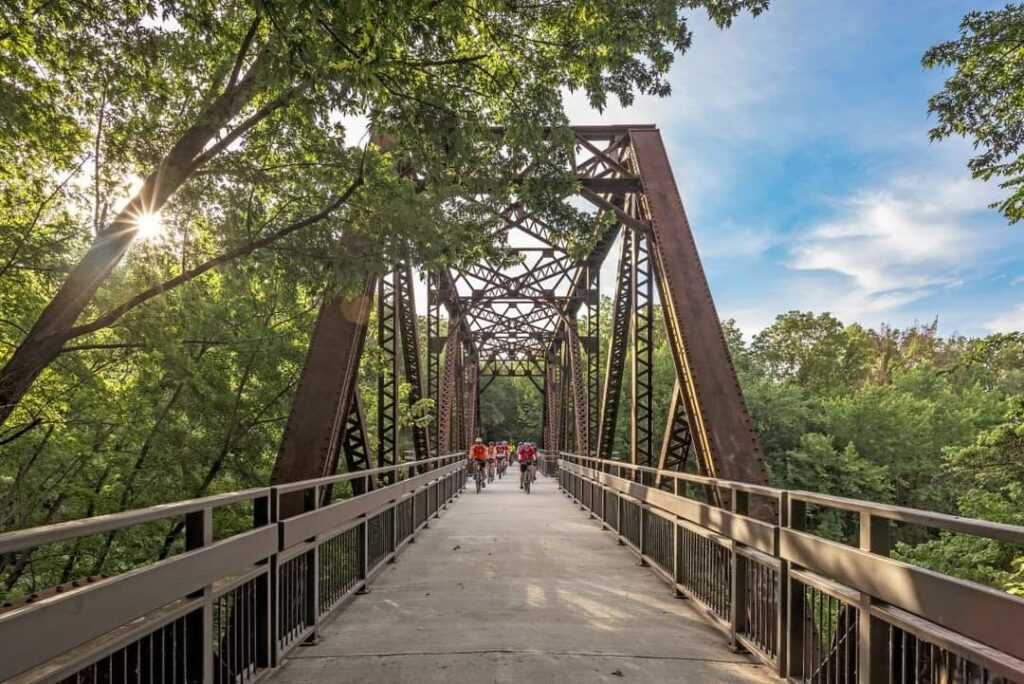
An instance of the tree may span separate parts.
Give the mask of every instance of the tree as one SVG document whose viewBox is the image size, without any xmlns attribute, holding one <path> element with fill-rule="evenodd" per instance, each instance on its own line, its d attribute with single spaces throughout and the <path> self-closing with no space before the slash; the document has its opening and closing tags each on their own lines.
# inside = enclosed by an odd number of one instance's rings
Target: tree
<svg viewBox="0 0 1024 684">
<path fill-rule="evenodd" d="M 817 315 L 807 312 L 792 311 L 776 317 L 775 322 L 755 336 L 750 350 L 756 362 L 761 365 L 773 380 L 794 383 L 816 393 L 824 394 L 847 391 L 864 379 L 871 350 L 871 339 L 859 325 L 844 326 L 840 321 L 828 313 Z"/>
<path fill-rule="evenodd" d="M 835 448 L 832 437 L 812 432 L 802 436 L 797 447 L 788 452 L 788 469 L 776 486 L 793 489 L 806 490 L 872 501 L 888 502 L 892 495 L 892 483 L 886 466 L 876 464 L 861 457 L 852 443 L 847 444 L 841 451 Z M 841 511 L 829 509 L 814 510 L 808 522 L 817 533 L 835 539 L 850 542 L 856 531 L 855 521 Z"/>
<path fill-rule="evenodd" d="M 980 433 L 972 443 L 958 447 L 948 447 L 944 453 L 944 467 L 957 493 L 957 505 L 961 515 L 1015 525 L 1024 525 L 1024 411 L 1024 397 L 1018 396 L 1012 399 L 1004 422 Z M 946 573 L 1001 587 L 1024 596 L 1024 556 L 1018 547 L 996 541 L 943 531 L 937 538 L 915 546 L 903 545 L 898 551 L 903 558 Z"/>
<path fill-rule="evenodd" d="M 39 144 L 38 162 L 68 162 L 87 153 L 93 159 L 91 233 L 84 251 L 70 257 L 65 274 L 0 370 L 0 424 L 6 421 L 40 373 L 55 360 L 69 340 L 113 324 L 127 311 L 212 268 L 315 226 L 321 233 L 309 242 L 346 264 L 338 233 L 371 233 L 357 257 L 366 269 L 400 256 L 414 262 L 458 264 L 495 245 L 497 212 L 513 200 L 527 202 L 561 231 L 583 230 L 590 221 L 560 200 L 573 189 L 563 170 L 565 137 L 544 130 L 564 124 L 561 91 L 582 89 L 597 107 L 611 95 L 628 104 L 636 93 L 668 94 L 666 74 L 676 52 L 685 52 L 691 38 L 680 10 L 702 6 L 723 27 L 740 11 L 763 12 L 769 0 L 717 2 L 577 0 L 569 3 L 514 3 L 462 4 L 291 2 L 167 3 L 156 17 L 148 6 L 89 0 L 71 5 L 22 2 L 5 8 L 0 39 L 10 56 L 0 60 L 0 79 L 13 86 L 4 151 L 29 143 Z M 181 194 L 192 200 L 178 208 L 237 221 L 238 232 L 215 233 L 227 249 L 79 323 L 140 233 L 140 224 L 167 208 Z M 357 154 L 345 149 L 338 117 L 368 113 L 380 147 Z M 117 192 L 132 174 L 143 180 L 119 207 Z M 208 189 L 247 201 L 209 204 Z M 525 181 L 520 177 L 529 160 L 537 160 Z M 267 180 L 286 180 L 283 192 Z"/>
<path fill-rule="evenodd" d="M 1007 197 L 992 204 L 1013 224 L 1024 218 L 1024 161 L 1020 154 L 1024 139 L 1024 105 L 1021 100 L 1024 68 L 1024 7 L 1019 3 L 1010 3 L 1001 9 L 969 12 L 961 21 L 959 38 L 932 47 L 923 55 L 922 63 L 927 68 L 953 69 L 954 73 L 947 79 L 942 90 L 929 100 L 929 111 L 937 116 L 937 123 L 930 133 L 932 141 L 957 136 L 971 139 L 979 153 L 969 161 L 968 166 L 975 178 L 1000 180 L 1000 187 L 1009 192 Z"/>
</svg>

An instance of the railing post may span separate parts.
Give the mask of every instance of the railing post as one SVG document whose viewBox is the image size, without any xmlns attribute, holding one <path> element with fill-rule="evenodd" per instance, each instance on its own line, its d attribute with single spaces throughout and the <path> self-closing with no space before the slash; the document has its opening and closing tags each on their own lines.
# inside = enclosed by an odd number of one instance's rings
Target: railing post
<svg viewBox="0 0 1024 684">
<path fill-rule="evenodd" d="M 858 684 L 876 684 L 889 681 L 889 650 L 887 625 L 870 614 L 874 598 L 862 591 L 858 608 Z M 860 512 L 860 524 L 859 545 L 861 550 L 868 552 L 887 556 L 891 546 L 889 521 L 866 512 Z"/>
<path fill-rule="evenodd" d="M 785 654 L 786 666 L 786 676 L 791 678 L 803 676 L 804 655 L 803 630 L 805 618 L 805 593 L 799 582 L 793 579 L 790 572 L 793 568 L 787 562 L 786 567 L 786 577 L 788 582 L 787 597 L 787 639 L 788 643 Z M 795 530 L 804 530 L 806 526 L 806 503 L 800 500 L 795 500 L 787 496 L 788 506 L 788 528 Z"/>
<path fill-rule="evenodd" d="M 319 643 L 319 537 L 314 537 L 309 540 L 312 544 L 312 549 L 308 551 L 309 559 L 306 565 L 304 581 L 307 587 L 305 608 L 308 620 L 313 629 L 303 644 L 311 646 Z M 312 488 L 312 500 L 307 502 L 307 511 L 315 510 L 321 507 L 323 492 L 319 485 Z"/>
<path fill-rule="evenodd" d="M 779 559 L 779 571 L 777 583 L 777 604 L 775 632 L 777 641 L 776 647 L 777 657 L 777 673 L 780 678 L 785 678 L 787 671 L 790 625 L 789 621 L 788 600 L 790 587 L 789 562 L 781 558 L 780 543 L 780 537 L 781 529 L 789 526 L 789 493 L 781 490 L 778 501 L 778 524 L 773 545 L 773 555 Z"/>
<path fill-rule="evenodd" d="M 187 672 L 190 682 L 204 683 L 213 681 L 213 647 L 214 643 L 213 624 L 213 606 L 212 585 L 207 585 L 190 596 L 203 598 L 199 611 L 189 614 L 186 649 L 188 662 L 200 662 L 200 670 Z M 202 510 L 187 514 L 185 518 L 185 550 L 195 550 L 213 542 L 213 529 L 212 508 L 203 508 Z"/>
<path fill-rule="evenodd" d="M 616 519 L 616 525 L 617 541 L 619 545 L 624 545 L 622 530 L 623 498 L 617 491 L 616 494 L 616 506 L 617 510 Z"/>
<path fill-rule="evenodd" d="M 640 554 L 639 565 L 645 568 L 648 564 L 646 559 L 647 547 L 647 543 L 645 531 L 645 508 L 642 502 L 637 504 L 639 512 L 638 519 L 639 531 L 638 529 L 639 545 L 638 543 Z"/>
<path fill-rule="evenodd" d="M 256 626 L 255 649 L 256 666 L 266 668 L 274 666 L 274 650 L 272 644 L 274 640 L 274 631 L 272 627 L 274 594 L 274 575 L 276 568 L 276 552 L 263 563 L 267 566 L 267 574 L 256 584 L 255 607 L 255 620 Z M 274 502 L 276 489 L 271 489 L 269 496 L 254 500 L 253 517 L 254 528 L 276 524 Z"/>
<path fill-rule="evenodd" d="M 731 642 L 733 649 L 738 650 L 742 648 L 738 636 L 746 631 L 746 596 L 747 592 L 746 577 L 747 559 L 741 555 L 740 550 L 741 545 L 733 539 L 731 546 L 731 592 L 730 611 Z M 734 514 L 747 515 L 749 510 L 749 496 L 747 492 L 732 490 L 731 495 L 731 507 Z"/>
<path fill-rule="evenodd" d="M 280 666 L 280 646 L 278 633 L 280 618 L 280 585 L 279 566 L 280 540 L 279 538 L 277 552 L 273 554 L 270 560 L 269 575 L 269 618 L 268 631 L 270 643 L 269 658 L 270 667 L 275 668 Z M 270 494 L 270 523 L 277 525 L 280 521 L 280 503 L 281 497 L 277 487 L 271 487 Z"/>
<path fill-rule="evenodd" d="M 679 518 L 673 518 L 673 592 L 676 598 L 686 598 L 685 594 L 678 589 L 681 582 L 681 556 L 680 533 Z M 680 496 L 679 492 L 680 482 L 679 478 L 672 478 L 673 486 L 673 496 Z"/>
<path fill-rule="evenodd" d="M 397 560 L 398 540 L 398 530 L 399 526 L 398 521 L 399 517 L 398 510 L 398 499 L 394 499 L 391 503 L 391 517 L 392 537 L 391 550 L 392 554 L 391 561 L 393 563 Z"/>
<path fill-rule="evenodd" d="M 368 593 L 369 589 L 368 585 L 369 569 L 369 536 L 368 532 L 369 528 L 368 522 L 369 518 L 365 513 L 362 518 L 361 529 L 361 538 L 360 545 L 361 549 L 359 578 L 363 581 L 363 586 L 359 589 L 357 593 L 362 594 Z M 415 501 L 412 507 L 415 508 Z"/>
</svg>

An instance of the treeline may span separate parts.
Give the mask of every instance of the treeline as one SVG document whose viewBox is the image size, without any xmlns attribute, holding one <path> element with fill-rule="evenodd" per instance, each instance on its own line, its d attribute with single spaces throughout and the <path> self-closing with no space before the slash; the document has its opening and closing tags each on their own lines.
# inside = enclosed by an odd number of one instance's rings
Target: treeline
<svg viewBox="0 0 1024 684">
<path fill-rule="evenodd" d="M 740 378 L 775 485 L 1024 525 L 1024 336 L 994 335 L 985 338 L 939 337 L 934 323 L 901 329 L 885 326 L 875 329 L 844 324 L 831 315 L 791 312 L 780 316 L 747 345 L 731 323 L 726 327 Z M 897 556 L 946 572 L 1017 591 L 1024 589 L 1024 551 L 1004 544 L 958 535 L 903 528 L 897 529 Z M 856 531 L 855 522 L 836 513 L 818 514 L 815 524 L 821 533 L 850 542 Z"/>
</svg>

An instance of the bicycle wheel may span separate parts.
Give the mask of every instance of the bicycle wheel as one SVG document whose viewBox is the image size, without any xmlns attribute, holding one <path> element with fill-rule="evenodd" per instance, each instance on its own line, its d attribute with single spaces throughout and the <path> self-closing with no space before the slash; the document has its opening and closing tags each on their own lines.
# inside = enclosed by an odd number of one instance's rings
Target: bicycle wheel
<svg viewBox="0 0 1024 684">
<path fill-rule="evenodd" d="M 528 471 L 525 478 L 523 478 L 524 482 L 524 490 L 526 494 L 530 493 L 531 482 L 531 478 Z"/>
<path fill-rule="evenodd" d="M 479 472 L 475 474 L 476 493 L 480 494 L 482 486 L 482 480 L 480 476 Z"/>
</svg>

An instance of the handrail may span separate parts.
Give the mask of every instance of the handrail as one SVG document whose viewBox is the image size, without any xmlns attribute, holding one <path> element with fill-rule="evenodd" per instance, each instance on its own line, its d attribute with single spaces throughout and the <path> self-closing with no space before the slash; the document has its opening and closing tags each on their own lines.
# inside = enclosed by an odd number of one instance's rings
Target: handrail
<svg viewBox="0 0 1024 684">
<path fill-rule="evenodd" d="M 270 487 L 262 487 L 158 505 L 45 525 L 0 534 L 0 555 L 18 552 L 61 541 L 120 529 L 143 523 L 184 515 L 211 508 L 217 508 L 236 503 L 270 497 Z"/>
<path fill-rule="evenodd" d="M 347 481 L 351 481 L 399 471 L 404 468 L 417 468 L 462 456 L 465 452 L 455 452 L 431 458 L 412 461 L 408 461 L 398 464 L 370 469 L 281 484 L 275 486 L 276 491 L 281 494 L 291 493 L 319 486 L 324 486 Z"/>
<path fill-rule="evenodd" d="M 163 559 L 151 558 L 134 569 L 108 577 L 81 577 L 0 606 L 0 681 L 61 681 L 87 671 L 95 678 L 122 661 L 149 658 L 138 668 L 177 668 L 188 681 L 213 682 L 221 667 L 239 667 L 250 673 L 261 673 L 278 666 L 290 649 L 315 636 L 319 626 L 372 580 L 465 486 L 465 454 L 461 452 L 353 473 L 240 491 L 1 534 L 0 553 L 17 555 L 47 545 L 154 521 L 183 519 L 184 550 Z M 325 487 L 340 481 L 383 475 L 404 469 L 422 471 L 393 483 L 331 504 L 309 496 L 298 513 L 285 515 L 272 503 L 283 491 Z M 251 524 L 220 539 L 214 533 L 214 511 L 228 504 L 254 501 Z M 230 681 L 254 681 L 241 671 Z"/>
<path fill-rule="evenodd" d="M 880 682 L 903 681 L 888 676 L 918 656 L 900 654 L 907 650 L 929 654 L 923 672 L 938 679 L 955 670 L 990 680 L 1024 683 L 1024 599 L 973 582 L 905 563 L 890 557 L 890 520 L 1019 544 L 1024 543 L 1024 526 L 1005 525 L 926 511 L 807 492 L 770 488 L 565 453 L 559 455 L 557 474 L 560 487 L 651 566 L 679 592 L 702 604 L 714 623 L 727 632 L 734 643 L 753 651 L 791 681 L 841 681 Z M 635 473 L 648 473 L 772 497 L 779 502 L 779 520 L 770 523 L 749 516 L 748 503 L 733 496 L 729 510 L 686 496 L 684 492 L 664 490 L 634 478 Z M 823 538 L 806 529 L 806 504 L 850 511 L 860 514 L 859 542 L 853 546 Z M 855 640 L 853 655 L 840 655 L 838 644 Z"/>
<path fill-rule="evenodd" d="M 397 471 L 406 468 L 425 466 L 447 459 L 457 458 L 461 452 L 378 468 L 288 483 L 282 485 L 254 488 L 130 510 L 12 531 L 0 534 L 0 554 L 16 553 L 52 543 L 105 532 L 172 517 L 178 517 L 210 508 L 218 508 L 237 503 L 270 497 L 273 489 L 280 493 L 286 493 L 328 484 L 365 478 Z"/>
<path fill-rule="evenodd" d="M 785 495 L 791 506 L 795 502 L 802 502 L 829 508 L 867 514 L 884 519 L 937 529 L 984 537 L 1013 544 L 1024 545 L 1024 526 L 1000 523 L 924 510 L 818 493 L 802 490 L 791 490 L 703 476 L 689 473 L 681 473 L 623 462 L 561 452 L 560 457 L 622 469 L 659 475 L 664 478 L 683 480 L 697 484 L 745 492 L 774 499 L 779 502 Z"/>
<path fill-rule="evenodd" d="M 676 480 L 685 481 L 706 486 L 721 487 L 778 500 L 783 490 L 773 487 L 723 479 L 676 471 L 665 470 L 654 467 L 592 457 L 566 453 L 560 455 L 603 464 L 633 471 L 646 473 Z"/>
<path fill-rule="evenodd" d="M 1024 526 L 999 523 L 930 511 L 854 499 L 799 490 L 789 491 L 790 502 L 798 501 L 831 508 L 866 514 L 894 521 L 989 538 L 1013 544 L 1024 545 Z"/>
</svg>

